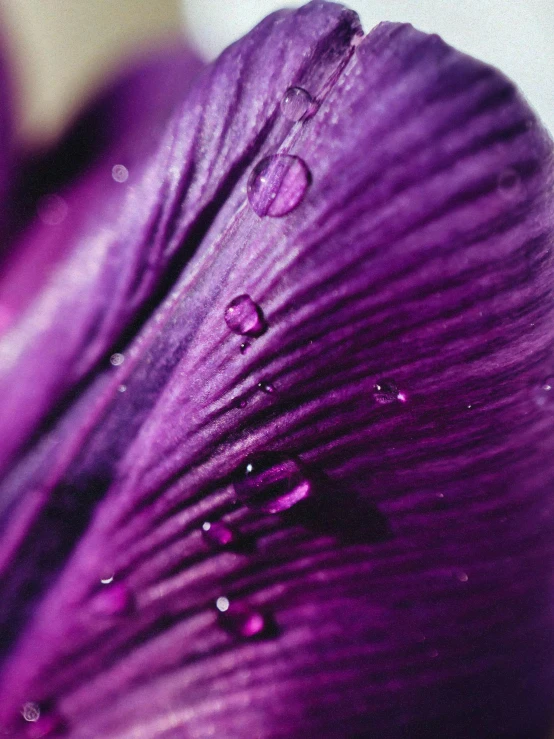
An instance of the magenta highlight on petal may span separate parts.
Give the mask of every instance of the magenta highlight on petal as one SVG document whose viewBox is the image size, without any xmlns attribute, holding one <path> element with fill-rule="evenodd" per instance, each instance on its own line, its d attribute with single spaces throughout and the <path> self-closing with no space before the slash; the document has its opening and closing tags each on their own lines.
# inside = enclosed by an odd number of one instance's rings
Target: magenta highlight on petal
<svg viewBox="0 0 554 739">
<path fill-rule="evenodd" d="M 94 612 L 100 615 L 107 617 L 124 615 L 132 609 L 133 601 L 133 597 L 131 592 L 125 584 L 113 582 L 113 577 L 107 579 L 102 581 L 105 587 L 94 597 L 93 606 Z"/>
<path fill-rule="evenodd" d="M 218 620 L 221 626 L 231 634 L 237 637 L 248 638 L 256 637 L 264 634 L 268 626 L 268 621 L 263 613 L 245 603 L 237 602 L 231 602 L 226 596 L 221 596 L 216 601 L 216 607 L 218 614 Z"/>
<path fill-rule="evenodd" d="M 36 739 L 60 737 L 66 734 L 66 726 L 62 717 L 56 711 L 47 711 L 41 713 L 39 716 L 26 724 L 24 730 L 24 735 L 26 739 Z"/>
<path fill-rule="evenodd" d="M 231 545 L 235 539 L 235 535 L 233 530 L 229 526 L 222 522 L 215 522 L 205 521 L 201 526 L 202 536 L 206 544 L 213 549 L 219 549 Z"/>
</svg>

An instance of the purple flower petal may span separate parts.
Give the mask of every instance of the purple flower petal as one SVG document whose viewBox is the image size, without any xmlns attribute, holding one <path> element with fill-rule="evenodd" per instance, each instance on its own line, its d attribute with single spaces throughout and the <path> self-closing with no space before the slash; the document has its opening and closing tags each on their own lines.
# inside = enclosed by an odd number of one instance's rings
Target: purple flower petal
<svg viewBox="0 0 554 739">
<path fill-rule="evenodd" d="M 544 381 L 552 371 L 552 144 L 505 77 L 408 26 L 381 24 L 360 43 L 346 68 L 355 22 L 334 6 L 315 4 L 270 19 L 215 63 L 187 103 L 203 120 L 193 147 L 198 178 L 190 188 L 212 208 L 201 229 L 190 229 L 187 210 L 175 215 L 172 233 L 200 245 L 169 294 L 126 352 L 124 364 L 103 373 L 4 484 L 22 497 L 3 552 L 15 582 L 4 584 L 0 602 L 20 622 L 21 583 L 46 588 L 37 578 L 64 568 L 41 602 L 4 668 L 0 717 L 7 721 L 29 699 L 50 707 L 75 737 L 228 736 L 541 737 L 551 717 L 554 678 L 552 505 L 554 420 Z M 245 199 L 250 170 L 275 152 L 300 158 L 311 174 L 297 207 L 282 217 L 256 215 Z M 268 325 L 244 353 L 225 320 L 225 309 L 239 295 L 249 295 Z M 301 86 L 320 104 L 316 114 L 297 123 L 279 114 L 279 101 L 289 86 Z M 189 166 L 189 107 L 184 106 L 166 162 L 169 173 Z M 207 547 L 201 525 L 220 520 L 250 546 Z M 285 181 L 278 171 L 267 178 L 268 204 Z"/>
</svg>

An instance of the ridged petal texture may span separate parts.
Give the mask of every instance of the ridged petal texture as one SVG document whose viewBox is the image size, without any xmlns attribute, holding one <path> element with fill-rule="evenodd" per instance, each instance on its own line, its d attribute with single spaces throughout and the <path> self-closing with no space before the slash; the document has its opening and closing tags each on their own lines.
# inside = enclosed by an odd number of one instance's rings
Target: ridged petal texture
<svg viewBox="0 0 554 739">
<path fill-rule="evenodd" d="M 4 506 L 0 619 L 7 654 L 0 682 L 0 720 L 18 736 L 40 726 L 19 716 L 37 705 L 47 730 L 75 738 L 361 737 L 390 738 L 544 737 L 552 714 L 554 678 L 553 598 L 554 370 L 552 143 L 512 84 L 500 73 L 405 25 L 382 23 L 362 40 L 355 15 L 337 6 L 319 2 L 271 16 L 202 73 L 153 154 L 143 162 L 126 197 L 95 195 L 117 218 L 91 205 L 85 244 L 61 262 L 71 284 L 46 288 L 24 317 L 11 380 L 15 395 L 37 405 L 30 383 L 53 404 L 51 383 L 67 360 L 71 379 L 83 366 L 96 368 L 57 421 L 53 418 L 7 475 L 0 491 Z M 99 344 L 121 354 L 114 365 L 98 366 Z M 155 272 L 159 281 L 137 318 L 143 287 Z M 111 346 L 124 309 L 134 320 Z M 80 311 L 87 311 L 96 335 L 84 335 Z M 13 400 L 11 414 L 28 412 L 22 400 Z"/>
</svg>

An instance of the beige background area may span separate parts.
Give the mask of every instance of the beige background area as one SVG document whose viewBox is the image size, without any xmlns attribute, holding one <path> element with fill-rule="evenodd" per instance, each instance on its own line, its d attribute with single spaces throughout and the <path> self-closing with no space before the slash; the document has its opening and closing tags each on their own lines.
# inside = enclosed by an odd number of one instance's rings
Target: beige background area
<svg viewBox="0 0 554 739">
<path fill-rule="evenodd" d="M 133 53 L 164 38 L 182 35 L 182 18 L 179 7 L 179 0 L 0 0 L 0 7 L 6 39 L 13 61 L 13 68 L 18 96 L 18 129 L 24 138 L 35 140 L 50 140 L 60 129 L 67 117 L 78 108 L 90 91 L 99 86 L 105 77 Z"/>
</svg>

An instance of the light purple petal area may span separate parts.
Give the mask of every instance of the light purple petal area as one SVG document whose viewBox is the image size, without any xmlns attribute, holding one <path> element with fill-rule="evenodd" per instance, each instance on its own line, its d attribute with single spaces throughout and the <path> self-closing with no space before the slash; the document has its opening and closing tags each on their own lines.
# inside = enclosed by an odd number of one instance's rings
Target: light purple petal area
<svg viewBox="0 0 554 739">
<path fill-rule="evenodd" d="M 553 373 L 552 144 L 510 82 L 496 71 L 405 25 L 381 24 L 361 42 L 345 69 L 346 54 L 309 55 L 301 22 L 336 24 L 336 7 L 317 5 L 275 17 L 233 48 L 205 74 L 211 85 L 202 99 L 204 122 L 198 186 L 214 210 L 197 239 L 202 243 L 161 305 L 125 353 L 125 361 L 98 379 L 3 486 L 21 490 L 22 505 L 5 540 L 13 542 L 0 603 L 21 604 L 21 582 L 37 593 L 49 582 L 36 576 L 64 568 L 42 600 L 4 668 L 0 717 L 7 721 L 30 698 L 62 716 L 71 737 L 411 737 L 543 737 L 551 717 L 554 687 L 553 578 L 554 413 L 546 379 Z M 297 207 L 281 217 L 256 215 L 246 196 L 251 167 L 274 153 L 300 158 L 311 177 Z M 224 320 L 229 304 L 239 296 L 249 295 L 267 329 L 245 341 Z M 320 106 L 312 117 L 292 122 L 279 112 L 280 97 L 293 85 L 304 87 Z M 262 132 L 230 177 L 214 152 L 236 151 L 251 115 Z M 184 108 L 168 158 L 168 173 L 183 166 L 187 112 Z M 232 547 L 206 542 L 204 522 L 222 522 L 234 532 Z M 283 71 L 282 46 L 308 62 Z M 175 215 L 175 233 L 186 234 L 187 210 Z M 249 463 L 270 469 L 244 483 Z M 213 176 L 227 184 L 215 192 L 209 186 L 213 163 Z M 283 505 L 267 506 L 268 485 Z M 3 606 L 4 629 L 9 629 L 9 607 Z"/>
</svg>

